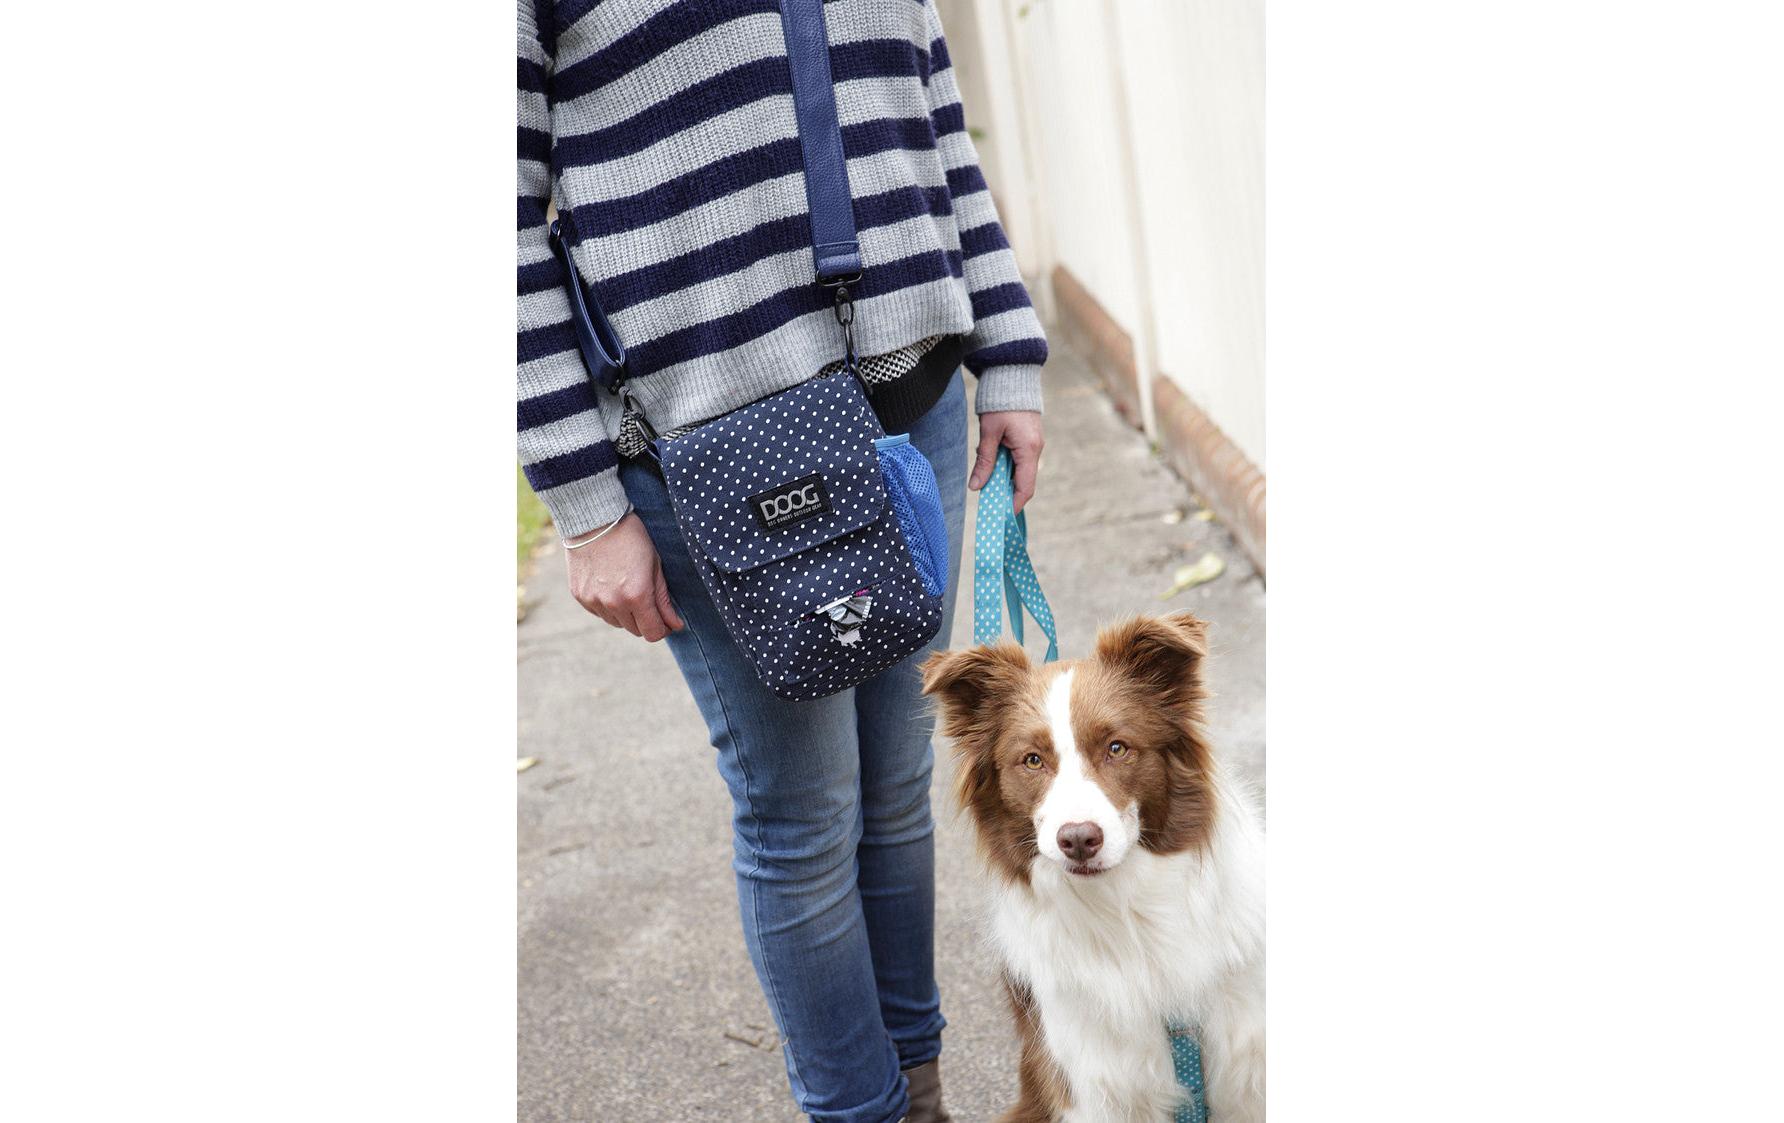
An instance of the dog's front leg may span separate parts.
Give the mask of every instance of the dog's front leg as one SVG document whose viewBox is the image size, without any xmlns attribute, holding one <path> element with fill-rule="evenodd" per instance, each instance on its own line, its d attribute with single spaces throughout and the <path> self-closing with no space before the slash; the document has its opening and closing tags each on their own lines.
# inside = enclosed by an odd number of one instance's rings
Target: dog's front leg
<svg viewBox="0 0 1784 1123">
<path fill-rule="evenodd" d="M 1206 1095 L 1210 1118 L 1225 1123 L 1263 1123 L 1265 1116 L 1265 1042 L 1261 984 L 1252 992 L 1232 996 L 1212 1009 L 1203 1021 L 1201 1042 Z"/>
<path fill-rule="evenodd" d="M 999 1117 L 997 1123 L 1060 1123 L 1066 1106 L 1066 1088 L 1063 1075 L 1046 1047 L 1032 994 L 1027 986 L 1004 975 L 1005 988 L 1015 1021 L 1020 1043 L 1019 1082 L 1020 1091 L 1018 1102 Z"/>
<path fill-rule="evenodd" d="M 1038 995 L 1031 1012 L 1037 1022 L 1047 1056 L 1059 1074 L 1064 1092 L 1058 1123 L 1167 1123 L 1185 1093 L 1175 1080 L 1168 1040 L 1162 1022 L 1127 1011 L 1109 1011 L 1097 995 L 1082 989 L 1056 987 Z"/>
</svg>

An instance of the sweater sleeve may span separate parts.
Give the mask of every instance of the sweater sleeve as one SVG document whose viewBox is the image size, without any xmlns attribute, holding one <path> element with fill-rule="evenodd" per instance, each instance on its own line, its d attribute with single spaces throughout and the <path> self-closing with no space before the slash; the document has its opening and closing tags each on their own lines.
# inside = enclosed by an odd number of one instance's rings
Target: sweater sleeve
<svg viewBox="0 0 1784 1123">
<path fill-rule="evenodd" d="M 965 365 L 979 378 L 975 409 L 980 412 L 1042 409 L 1041 367 L 1049 354 L 1046 339 L 1000 222 L 965 122 L 962 104 L 934 0 L 925 3 L 929 27 L 930 75 L 928 89 L 931 116 L 960 234 L 965 279 L 972 304 L 974 326 L 968 338 Z"/>
<path fill-rule="evenodd" d="M 517 421 L 519 458 L 529 483 L 550 510 L 561 536 L 574 536 L 613 521 L 625 510 L 625 495 L 618 477 L 616 448 L 602 420 L 594 385 L 583 366 L 563 285 L 563 272 L 549 246 L 547 209 L 551 193 L 551 117 L 548 91 L 552 57 L 539 23 L 550 16 L 549 0 L 518 0 L 517 72 L 518 190 L 517 263 Z"/>
</svg>

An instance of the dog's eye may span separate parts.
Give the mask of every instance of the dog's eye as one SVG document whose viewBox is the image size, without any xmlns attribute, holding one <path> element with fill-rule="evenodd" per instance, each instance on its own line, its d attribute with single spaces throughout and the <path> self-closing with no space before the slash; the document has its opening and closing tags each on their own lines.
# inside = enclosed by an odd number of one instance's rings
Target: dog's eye
<svg viewBox="0 0 1784 1123">
<path fill-rule="evenodd" d="M 1043 759 L 1038 753 L 1030 752 L 1023 759 L 1024 766 L 1029 769 L 1039 769 L 1043 763 Z"/>
<path fill-rule="evenodd" d="M 1108 756 L 1118 758 L 1127 755 L 1129 751 L 1129 747 L 1124 743 L 1120 741 L 1112 741 L 1108 747 Z"/>
</svg>

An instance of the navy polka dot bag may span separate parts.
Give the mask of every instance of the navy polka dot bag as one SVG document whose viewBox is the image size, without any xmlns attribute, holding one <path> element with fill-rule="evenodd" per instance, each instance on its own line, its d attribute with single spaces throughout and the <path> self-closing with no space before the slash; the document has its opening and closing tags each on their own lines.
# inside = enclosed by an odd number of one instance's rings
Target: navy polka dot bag
<svg viewBox="0 0 1784 1123">
<path fill-rule="evenodd" d="M 677 519 L 710 595 L 765 685 L 782 698 L 805 701 L 847 689 L 923 648 L 939 631 L 946 574 L 946 537 L 933 470 L 914 448 L 891 437 L 886 456 L 875 445 L 883 435 L 859 381 L 844 371 L 810 381 L 656 444 Z M 920 551 L 912 550 L 912 534 L 928 534 Z M 930 546 L 940 529 L 939 550 Z"/>
<path fill-rule="evenodd" d="M 933 468 L 905 436 L 886 437 L 869 403 L 857 370 L 853 342 L 853 296 L 863 272 L 837 118 L 821 0 L 783 0 L 781 9 L 805 170 L 816 282 L 827 290 L 842 334 L 844 367 L 677 434 L 657 436 L 642 424 L 662 471 L 685 542 L 729 631 L 770 690 L 788 700 L 810 700 L 848 689 L 924 648 L 940 629 L 949 555 L 946 528 Z M 574 269 L 566 269 L 588 368 L 642 422 L 643 414 L 624 386 L 623 349 L 581 291 Z"/>
</svg>

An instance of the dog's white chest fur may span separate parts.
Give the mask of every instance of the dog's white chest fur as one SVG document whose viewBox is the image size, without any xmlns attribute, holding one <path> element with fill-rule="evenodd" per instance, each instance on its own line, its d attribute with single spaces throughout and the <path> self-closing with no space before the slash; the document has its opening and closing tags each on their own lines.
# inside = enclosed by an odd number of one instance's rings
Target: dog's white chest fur
<svg viewBox="0 0 1784 1123">
<path fill-rule="evenodd" d="M 990 928 L 1006 968 L 1033 996 L 1046 1046 L 1066 1077 L 1073 1101 L 1063 1123 L 1165 1123 L 1182 1094 L 1173 1070 L 1165 1024 L 1178 1019 L 1199 1029 L 1211 1116 L 1223 1123 L 1249 1123 L 1263 1118 L 1263 941 L 1262 834 L 1253 802 L 1236 787 L 1218 781 L 1219 812 L 1207 852 L 1159 856 L 1137 846 L 1120 865 L 1095 878 L 1072 877 L 1055 862 L 1036 859 L 1029 886 L 1005 885 L 995 892 Z"/>
</svg>

